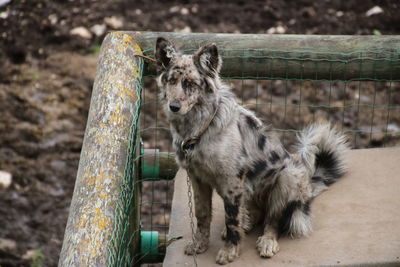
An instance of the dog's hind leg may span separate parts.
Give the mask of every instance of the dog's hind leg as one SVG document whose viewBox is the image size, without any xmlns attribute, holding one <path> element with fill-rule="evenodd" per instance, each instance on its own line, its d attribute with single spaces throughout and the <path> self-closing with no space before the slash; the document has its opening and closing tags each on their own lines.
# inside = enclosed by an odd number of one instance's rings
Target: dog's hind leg
<svg viewBox="0 0 400 267">
<path fill-rule="evenodd" d="M 263 235 L 258 238 L 256 245 L 258 250 L 261 257 L 268 257 L 268 258 L 273 256 L 279 251 L 279 247 L 277 239 L 278 239 L 278 225 L 276 221 L 271 221 L 273 222 L 265 222 L 264 231 Z"/>
<path fill-rule="evenodd" d="M 185 254 L 190 255 L 194 254 L 195 252 L 199 254 L 204 252 L 207 250 L 209 243 L 210 229 L 210 225 L 212 214 L 211 208 L 212 204 L 212 187 L 207 184 L 203 183 L 195 178 L 191 178 L 192 185 L 193 189 L 195 206 L 195 214 L 197 221 L 197 228 L 195 236 L 195 244 L 191 242 L 185 246 Z"/>
</svg>

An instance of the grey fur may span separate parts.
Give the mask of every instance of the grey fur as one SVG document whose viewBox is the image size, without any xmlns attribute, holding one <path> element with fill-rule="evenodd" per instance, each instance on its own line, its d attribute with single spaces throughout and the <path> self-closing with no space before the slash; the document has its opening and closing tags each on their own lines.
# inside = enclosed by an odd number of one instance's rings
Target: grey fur
<svg viewBox="0 0 400 267">
<path fill-rule="evenodd" d="M 193 55 L 181 55 L 166 39 L 160 38 L 157 40 L 156 55 L 172 56 L 166 60 L 158 57 L 159 66 L 163 66 L 157 79 L 162 103 L 170 124 L 174 147 L 177 152 L 177 161 L 180 166 L 186 169 L 192 182 L 195 201 L 195 211 L 197 219 L 196 245 L 188 244 L 185 250 L 185 254 L 202 253 L 208 248 L 211 217 L 211 198 L 214 188 L 224 201 L 225 209 L 226 227 L 222 235 L 225 240 L 225 245 L 218 253 L 216 261 L 221 265 L 232 261 L 239 256 L 239 250 L 242 233 L 251 230 L 256 223 L 264 223 L 264 233 L 259 238 L 256 245 L 261 257 L 271 257 L 279 251 L 277 240 L 281 230 L 294 237 L 307 235 L 312 231 L 309 205 L 312 199 L 320 193 L 331 183 L 344 174 L 345 170 L 342 154 L 348 149 L 345 136 L 336 130 L 328 123 L 315 123 L 306 128 L 300 136 L 297 153 L 289 154 L 274 133 L 257 118 L 254 113 L 238 105 L 229 87 L 220 80 L 219 73 L 222 62 L 215 45 L 211 44 L 201 48 Z M 193 136 L 214 113 L 218 107 L 216 115 L 204 133 L 195 145 L 185 152 L 180 147 L 181 141 Z M 171 112 L 168 105 L 172 102 L 179 102 L 182 108 L 177 112 Z"/>
</svg>

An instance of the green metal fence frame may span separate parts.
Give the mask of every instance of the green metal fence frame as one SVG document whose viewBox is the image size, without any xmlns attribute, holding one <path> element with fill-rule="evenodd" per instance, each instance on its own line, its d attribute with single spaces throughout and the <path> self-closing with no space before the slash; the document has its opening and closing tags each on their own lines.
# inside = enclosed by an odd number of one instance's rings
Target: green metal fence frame
<svg viewBox="0 0 400 267">
<path fill-rule="evenodd" d="M 134 56 L 145 54 L 152 57 L 156 37 L 162 36 L 173 41 L 181 49 L 191 51 L 206 43 L 213 42 L 224 52 L 223 76 L 257 79 L 255 78 L 273 74 L 272 79 L 277 79 L 366 80 L 370 77 L 385 80 L 400 81 L 400 60 L 392 60 L 393 53 L 400 54 L 400 36 L 339 36 L 293 35 L 216 34 L 194 34 L 147 32 L 112 32 L 107 35 L 101 48 L 88 119 L 71 206 L 58 266 L 122 266 L 135 264 L 131 255 L 140 255 L 140 209 L 136 203 L 140 203 L 140 180 L 144 177 L 172 178 L 177 170 L 171 155 L 160 153 L 148 159 L 140 153 L 138 128 L 141 100 L 142 75 L 155 75 L 154 65 L 144 63 L 142 58 Z M 306 60 L 299 64 L 299 59 L 307 58 L 306 51 L 312 51 L 313 55 L 319 56 L 318 77 L 315 77 L 315 67 Z M 358 70 L 359 62 L 350 60 L 358 53 L 362 53 L 365 58 L 370 57 L 370 61 L 364 62 L 362 71 Z M 260 68 L 260 56 L 274 59 L 274 65 Z M 339 64 L 334 62 L 345 63 L 345 69 Z"/>
</svg>

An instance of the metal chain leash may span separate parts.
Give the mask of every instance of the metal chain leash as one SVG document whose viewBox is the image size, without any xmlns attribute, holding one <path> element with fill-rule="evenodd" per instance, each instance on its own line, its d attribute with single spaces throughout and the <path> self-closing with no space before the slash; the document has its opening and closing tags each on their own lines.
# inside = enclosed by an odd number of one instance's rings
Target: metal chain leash
<svg viewBox="0 0 400 267">
<path fill-rule="evenodd" d="M 188 190 L 188 201 L 189 213 L 191 232 L 192 232 L 193 256 L 194 263 L 196 267 L 198 266 L 197 262 L 196 243 L 195 233 L 193 215 L 193 206 L 192 197 L 191 182 L 189 176 L 190 175 L 186 175 L 186 179 Z"/>
</svg>

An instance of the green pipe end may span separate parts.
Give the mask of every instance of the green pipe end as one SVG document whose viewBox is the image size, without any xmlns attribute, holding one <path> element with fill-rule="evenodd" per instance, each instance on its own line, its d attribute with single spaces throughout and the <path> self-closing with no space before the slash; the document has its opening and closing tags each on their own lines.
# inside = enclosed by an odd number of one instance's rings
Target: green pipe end
<svg viewBox="0 0 400 267">
<path fill-rule="evenodd" d="M 162 252 L 160 248 L 159 239 L 159 235 L 157 231 L 141 231 L 141 248 L 142 262 L 145 263 L 150 263 L 161 262 L 163 259 L 164 254 L 160 252 Z"/>
<path fill-rule="evenodd" d="M 148 178 L 158 179 L 160 175 L 159 174 L 160 165 L 159 164 L 159 156 L 158 152 L 156 153 L 154 153 L 154 155 L 152 159 L 147 161 L 145 156 L 142 168 L 143 177 Z"/>
</svg>

